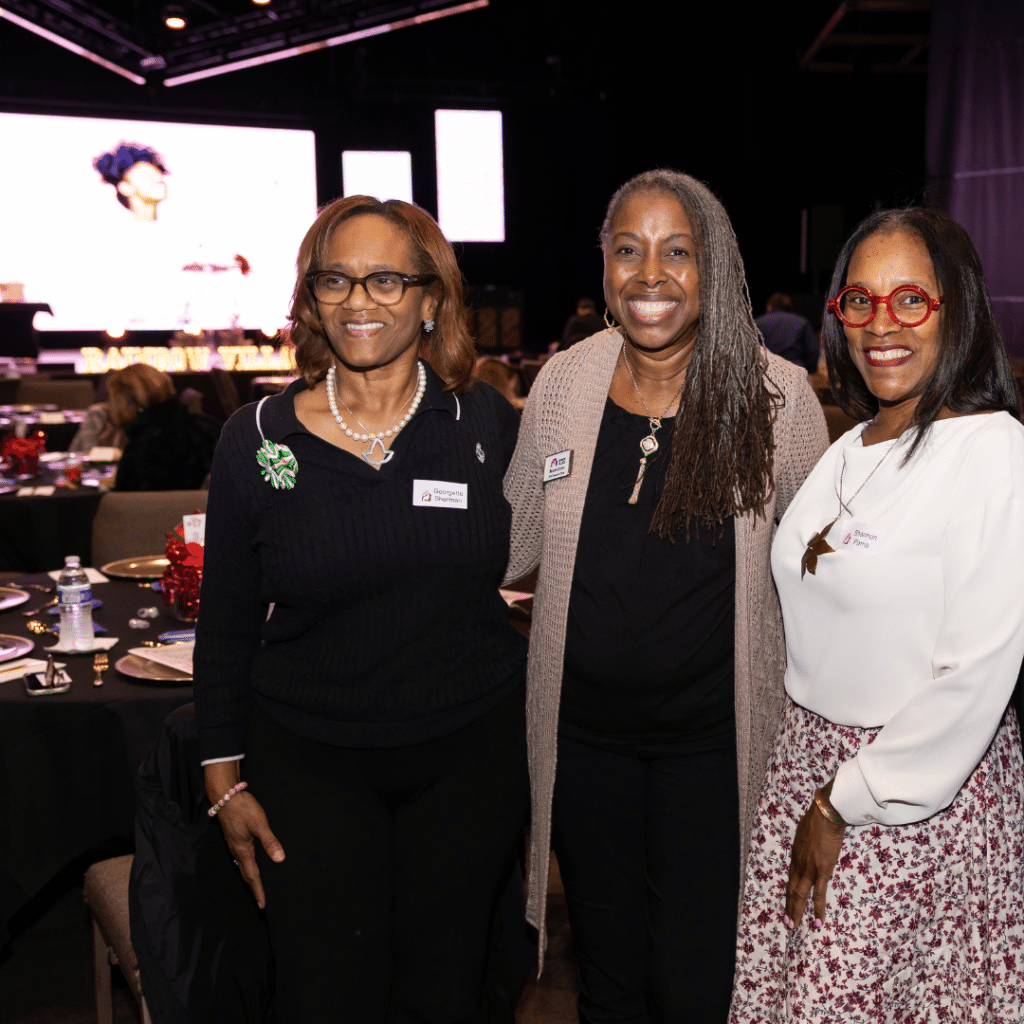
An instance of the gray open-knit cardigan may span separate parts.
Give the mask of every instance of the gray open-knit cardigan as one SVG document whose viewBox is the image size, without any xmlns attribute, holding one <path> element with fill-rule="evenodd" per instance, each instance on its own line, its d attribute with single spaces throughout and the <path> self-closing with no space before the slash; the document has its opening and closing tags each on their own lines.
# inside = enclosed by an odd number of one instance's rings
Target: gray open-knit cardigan
<svg viewBox="0 0 1024 1024">
<path fill-rule="evenodd" d="M 558 721 L 568 607 L 581 519 L 600 424 L 622 340 L 618 331 L 604 331 L 551 358 L 538 376 L 525 407 L 517 446 L 503 486 L 514 511 L 508 581 L 519 579 L 540 564 L 534 603 L 528 666 L 528 739 L 533 809 L 527 919 L 539 929 L 541 965 L 546 944 L 545 918 Z M 760 786 L 784 702 L 785 651 L 780 609 L 770 570 L 770 550 L 777 523 L 802 482 L 828 446 L 824 415 L 802 369 L 766 352 L 766 373 L 785 397 L 775 423 L 774 493 L 762 518 L 747 514 L 736 519 L 735 695 L 741 838 L 740 869 L 742 875 Z M 571 476 L 543 484 L 542 460 L 567 448 L 573 451 Z"/>
</svg>

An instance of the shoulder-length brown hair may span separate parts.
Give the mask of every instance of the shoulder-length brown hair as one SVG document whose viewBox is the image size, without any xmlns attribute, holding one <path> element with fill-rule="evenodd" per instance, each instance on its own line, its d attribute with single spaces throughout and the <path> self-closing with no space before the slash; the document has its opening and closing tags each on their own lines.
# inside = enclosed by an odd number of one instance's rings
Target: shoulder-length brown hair
<svg viewBox="0 0 1024 1024">
<path fill-rule="evenodd" d="M 115 428 L 122 429 L 134 421 L 139 412 L 153 405 L 167 400 L 175 394 L 173 382 L 168 374 L 144 363 L 135 363 L 112 374 L 107 383 L 108 398 L 106 402 L 110 421 Z"/>
<path fill-rule="evenodd" d="M 613 219 L 625 200 L 637 195 L 658 194 L 673 196 L 685 210 L 695 241 L 699 281 L 700 310 L 697 336 L 682 393 L 662 494 L 649 527 L 663 537 L 672 537 L 692 520 L 712 527 L 730 516 L 751 513 L 764 516 L 774 488 L 773 471 L 775 447 L 773 423 L 784 396 L 766 374 L 767 360 L 752 313 L 742 258 L 728 214 L 708 186 L 676 170 L 660 169 L 642 173 L 624 184 L 611 198 L 600 236 L 605 250 L 610 243 Z"/>
<path fill-rule="evenodd" d="M 340 223 L 355 216 L 376 215 L 399 227 L 408 239 L 412 248 L 416 274 L 435 274 L 437 279 L 430 287 L 431 293 L 438 301 L 433 332 L 427 335 L 430 365 L 445 383 L 445 390 L 463 392 L 471 386 L 476 352 L 473 339 L 469 332 L 462 277 L 451 246 L 432 217 L 418 206 L 399 200 L 380 201 L 371 197 L 360 195 L 336 200 L 323 208 L 301 243 L 297 261 L 297 276 L 290 314 L 297 367 L 311 386 L 324 378 L 334 358 L 318 313 L 317 303 L 306 284 L 305 274 L 321 269 L 334 231 Z"/>
</svg>

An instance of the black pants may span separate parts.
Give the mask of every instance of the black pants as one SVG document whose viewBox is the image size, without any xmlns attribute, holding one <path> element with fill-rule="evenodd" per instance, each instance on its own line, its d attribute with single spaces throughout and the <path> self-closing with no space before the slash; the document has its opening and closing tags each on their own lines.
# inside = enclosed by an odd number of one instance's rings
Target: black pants
<svg viewBox="0 0 1024 1024">
<path fill-rule="evenodd" d="M 725 1024 L 728 1012 L 734 968 L 739 874 L 738 798 L 735 748 L 688 756 L 627 756 L 560 737 L 553 812 L 553 841 L 565 889 L 573 940 L 580 966 L 579 1019 L 590 1024 Z"/>
<path fill-rule="evenodd" d="M 275 1013 L 282 1024 L 318 1024 L 322 1022 L 468 1024 L 478 1019 L 490 924 L 525 821 L 529 800 L 525 745 L 524 696 L 522 687 L 479 721 L 439 740 L 393 749 L 351 749 L 313 743 L 291 735 L 258 710 L 253 716 L 247 741 L 246 776 L 287 856 L 276 865 L 260 851 L 259 866 L 267 898 L 267 918 L 276 965 Z"/>
</svg>

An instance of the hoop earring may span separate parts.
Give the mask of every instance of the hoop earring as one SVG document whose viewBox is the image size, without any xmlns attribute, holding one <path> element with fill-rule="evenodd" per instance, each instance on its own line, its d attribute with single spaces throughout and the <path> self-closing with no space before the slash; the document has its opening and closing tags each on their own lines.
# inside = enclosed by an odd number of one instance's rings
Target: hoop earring
<svg viewBox="0 0 1024 1024">
<path fill-rule="evenodd" d="M 433 318 L 428 318 L 422 322 L 422 329 L 424 333 L 429 334 L 434 330 L 435 326 L 435 322 Z"/>
<path fill-rule="evenodd" d="M 606 306 L 603 319 L 608 329 L 614 329 L 620 326 L 613 316 L 611 315 L 608 307 Z"/>
</svg>

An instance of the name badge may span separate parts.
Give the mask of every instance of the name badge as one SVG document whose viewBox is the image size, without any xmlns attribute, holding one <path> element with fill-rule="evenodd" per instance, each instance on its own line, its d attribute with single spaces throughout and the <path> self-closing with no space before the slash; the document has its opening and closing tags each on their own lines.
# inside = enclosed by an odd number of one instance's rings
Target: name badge
<svg viewBox="0 0 1024 1024">
<path fill-rule="evenodd" d="M 547 456 L 544 461 L 543 468 L 543 483 L 567 477 L 571 474 L 573 451 L 570 449 Z"/>
<path fill-rule="evenodd" d="M 442 481 L 422 480 L 413 480 L 412 506 L 468 509 L 468 484 Z"/>
<path fill-rule="evenodd" d="M 884 531 L 876 526 L 854 520 L 845 520 L 840 531 L 840 549 L 868 556 L 874 557 L 884 538 Z"/>
</svg>

